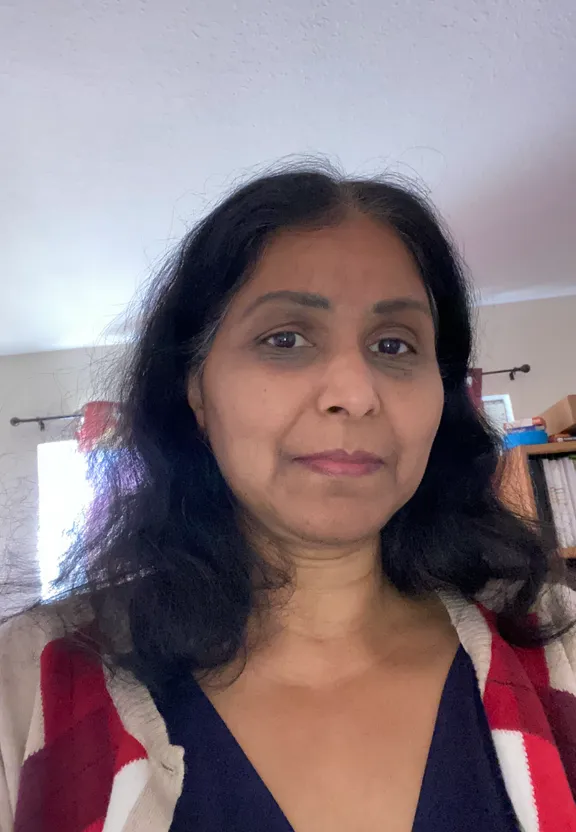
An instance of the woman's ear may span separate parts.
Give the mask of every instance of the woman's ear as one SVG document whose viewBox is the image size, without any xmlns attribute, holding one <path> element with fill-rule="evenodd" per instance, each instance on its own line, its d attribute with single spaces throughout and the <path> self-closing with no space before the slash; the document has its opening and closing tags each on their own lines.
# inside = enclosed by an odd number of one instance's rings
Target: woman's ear
<svg viewBox="0 0 576 832">
<path fill-rule="evenodd" d="M 198 424 L 201 430 L 205 430 L 205 415 L 201 385 L 201 377 L 199 373 L 189 376 L 187 391 L 187 399 L 190 407 L 194 413 Z"/>
</svg>

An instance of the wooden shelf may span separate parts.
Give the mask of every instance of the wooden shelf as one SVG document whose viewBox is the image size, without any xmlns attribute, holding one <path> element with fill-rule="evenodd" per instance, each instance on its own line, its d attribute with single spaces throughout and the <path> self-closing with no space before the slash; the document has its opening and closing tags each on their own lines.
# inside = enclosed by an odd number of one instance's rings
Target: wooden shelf
<svg viewBox="0 0 576 832">
<path fill-rule="evenodd" d="M 537 518 L 538 516 L 532 481 L 528 461 L 530 457 L 551 455 L 576 454 L 576 440 L 568 442 L 533 445 L 519 445 L 507 451 L 503 458 L 503 466 L 501 470 L 500 494 L 504 502 L 514 510 L 527 517 Z M 559 554 L 566 559 L 576 559 L 576 546 L 559 548 Z"/>
<path fill-rule="evenodd" d="M 523 449 L 524 453 L 528 456 L 550 455 L 561 454 L 571 454 L 576 453 L 576 440 L 574 441 L 550 443 L 524 446 L 520 445 L 514 447 Z"/>
<path fill-rule="evenodd" d="M 576 439 L 575 441 L 543 444 L 541 445 L 526 446 L 526 452 L 527 456 L 536 456 L 568 454 L 572 454 L 576 453 Z M 560 548 L 559 552 L 564 559 L 576 559 L 576 546 Z"/>
</svg>

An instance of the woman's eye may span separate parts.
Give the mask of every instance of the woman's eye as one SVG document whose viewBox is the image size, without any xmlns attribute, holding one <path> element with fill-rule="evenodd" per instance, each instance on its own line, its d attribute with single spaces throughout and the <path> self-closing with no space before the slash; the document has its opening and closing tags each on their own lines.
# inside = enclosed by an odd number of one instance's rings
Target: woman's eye
<svg viewBox="0 0 576 832">
<path fill-rule="evenodd" d="M 369 347 L 370 351 L 380 354 L 392 356 L 402 355 L 413 351 L 406 342 L 398 338 L 384 338 L 379 340 Z"/>
<path fill-rule="evenodd" d="M 294 348 L 310 346 L 310 343 L 301 335 L 292 331 L 282 331 L 271 335 L 262 342 L 267 345 L 276 348 L 289 350 Z"/>
</svg>

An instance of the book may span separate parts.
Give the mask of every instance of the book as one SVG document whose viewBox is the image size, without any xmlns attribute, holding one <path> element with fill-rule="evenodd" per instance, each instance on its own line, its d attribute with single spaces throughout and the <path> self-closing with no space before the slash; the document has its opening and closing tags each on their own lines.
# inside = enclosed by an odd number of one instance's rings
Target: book
<svg viewBox="0 0 576 832">
<path fill-rule="evenodd" d="M 558 476 L 560 485 L 560 490 L 559 494 L 567 543 L 569 547 L 576 546 L 576 513 L 572 502 L 571 495 L 570 483 L 568 479 L 568 464 L 570 461 L 566 458 L 556 458 L 557 468 L 559 472 Z"/>
<path fill-rule="evenodd" d="M 554 525 L 559 546 L 563 548 L 566 544 L 561 527 L 562 526 L 559 505 L 557 500 L 556 491 L 553 468 L 551 464 L 553 460 L 549 459 L 543 459 L 543 468 Z"/>
<path fill-rule="evenodd" d="M 563 501 L 561 497 L 562 483 L 560 472 L 556 464 L 560 460 L 552 459 L 544 459 L 543 465 L 553 518 L 559 545 L 562 548 L 568 548 L 569 530 L 566 529 L 566 519 Z"/>
<path fill-rule="evenodd" d="M 504 422 L 503 426 L 505 431 L 536 427 L 541 427 L 546 430 L 546 424 L 544 419 L 539 416 L 531 417 Z"/>
<path fill-rule="evenodd" d="M 546 433 L 546 428 L 542 425 L 514 425 L 514 423 L 505 423 L 504 429 L 507 434 L 513 434 L 529 432 L 537 431 L 541 431 L 542 433 Z"/>
<path fill-rule="evenodd" d="M 562 458 L 562 462 L 566 475 L 568 490 L 568 494 L 571 506 L 572 517 L 575 530 L 575 539 L 576 537 L 576 456 L 567 456 Z"/>
</svg>

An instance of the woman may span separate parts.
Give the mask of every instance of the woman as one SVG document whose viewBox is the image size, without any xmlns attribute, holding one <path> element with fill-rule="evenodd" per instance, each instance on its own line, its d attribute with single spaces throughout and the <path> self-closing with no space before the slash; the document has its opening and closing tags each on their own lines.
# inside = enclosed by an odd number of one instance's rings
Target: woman
<svg viewBox="0 0 576 832">
<path fill-rule="evenodd" d="M 256 179 L 227 198 L 187 237 L 153 290 L 126 384 L 119 434 L 124 451 L 100 472 L 102 488 L 113 495 L 107 517 L 87 531 L 72 551 L 61 581 L 69 588 L 58 605 L 39 607 L 7 624 L 3 635 L 0 816 L 2 830 L 223 830 L 283 832 L 445 832 L 452 829 L 576 831 L 574 711 L 576 644 L 571 626 L 574 600 L 555 556 L 542 537 L 503 506 L 495 495 L 498 441 L 469 401 L 466 383 L 473 333 L 466 284 L 456 255 L 432 210 L 416 194 L 392 182 L 343 180 L 330 171 L 299 169 Z"/>
</svg>

